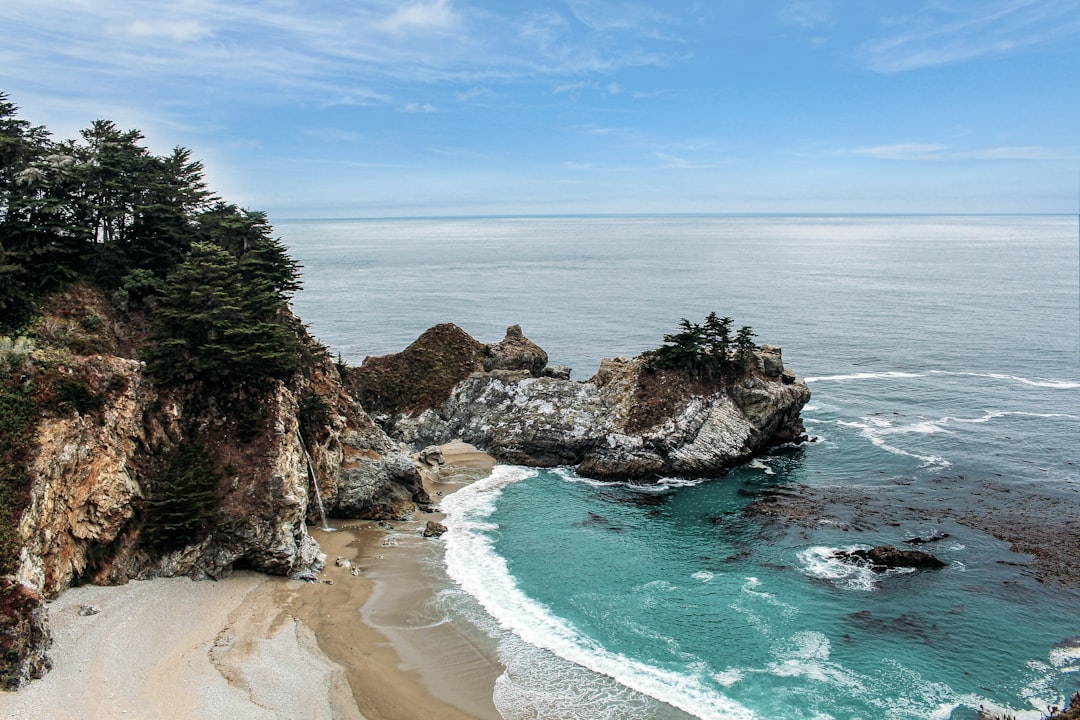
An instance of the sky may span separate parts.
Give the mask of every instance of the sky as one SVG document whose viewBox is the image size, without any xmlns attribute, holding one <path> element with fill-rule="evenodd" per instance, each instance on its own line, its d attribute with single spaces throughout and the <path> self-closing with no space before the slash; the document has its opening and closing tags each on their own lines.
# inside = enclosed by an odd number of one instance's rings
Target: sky
<svg viewBox="0 0 1080 720">
<path fill-rule="evenodd" d="M 607 213 L 1075 213 L 1080 189 L 1080 0 L 736 0 L 641 2 L 597 0 L 0 0 L 0 88 L 27 119 L 65 140 L 102 117 L 143 133 L 157 155 L 183 145 L 205 163 L 211 188 L 233 203 L 270 212 L 271 219 L 304 218 Z"/>
</svg>

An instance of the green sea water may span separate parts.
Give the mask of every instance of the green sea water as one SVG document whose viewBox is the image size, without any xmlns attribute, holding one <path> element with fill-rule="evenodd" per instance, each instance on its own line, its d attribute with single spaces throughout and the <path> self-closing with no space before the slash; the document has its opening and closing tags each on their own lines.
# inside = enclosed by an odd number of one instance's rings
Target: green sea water
<svg viewBox="0 0 1080 720">
<path fill-rule="evenodd" d="M 1076 219 L 1061 217 L 841 217 L 515 218 L 276 223 L 294 256 L 305 266 L 307 289 L 294 304 L 318 338 L 350 359 L 400 350 L 431 324 L 453 320 L 483 341 L 498 341 L 505 327 L 518 322 L 552 357 L 587 378 L 604 355 L 633 354 L 654 345 L 682 316 L 697 320 L 713 309 L 754 327 L 761 341 L 783 346 L 785 362 L 806 379 L 813 396 L 803 415 L 814 442 L 784 449 L 722 476 L 693 482 L 673 479 L 654 487 L 588 482 L 566 468 L 539 470 L 506 466 L 446 500 L 445 579 L 440 612 L 469 619 L 488 634 L 507 667 L 494 692 L 504 718 L 974 718 L 980 705 L 1032 719 L 1080 688 L 1080 599 L 1076 587 L 1042 580 L 1037 563 L 987 532 L 998 517 L 1070 524 L 1080 513 L 1080 347 Z M 925 548 L 947 563 L 942 570 L 879 574 L 836 561 L 839 550 L 948 534 Z M 744 512 L 749 504 L 800 489 L 833 505 L 803 526 Z"/>
</svg>

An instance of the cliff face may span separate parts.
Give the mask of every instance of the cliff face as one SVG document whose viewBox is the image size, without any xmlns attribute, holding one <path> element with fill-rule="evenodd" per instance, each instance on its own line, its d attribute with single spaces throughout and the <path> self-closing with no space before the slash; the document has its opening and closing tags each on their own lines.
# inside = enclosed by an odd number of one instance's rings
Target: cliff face
<svg viewBox="0 0 1080 720">
<path fill-rule="evenodd" d="M 158 392 L 138 361 L 110 356 L 76 356 L 66 360 L 66 371 L 87 381 L 102 402 L 89 411 L 50 412 L 38 422 L 27 474 L 29 501 L 16 527 L 21 549 L 13 576 L 6 578 L 9 602 L 0 602 L 5 657 L 0 664 L 0 684 L 13 688 L 47 668 L 48 627 L 42 602 L 77 582 L 116 584 L 135 578 L 182 575 L 217 578 L 240 566 L 278 575 L 305 576 L 325 560 L 306 526 L 320 518 L 307 453 L 327 512 L 340 517 L 399 518 L 427 500 L 418 473 L 398 444 L 390 439 L 346 392 L 330 359 L 319 360 L 309 375 L 225 407 L 194 392 Z M 204 446 L 218 473 L 213 519 L 193 542 L 165 551 L 151 550 L 145 538 L 149 502 L 160 489 L 164 466 L 180 445 L 194 437 Z"/>
<path fill-rule="evenodd" d="M 677 371 L 650 370 L 642 358 L 605 360 L 595 377 L 583 383 L 543 375 L 543 364 L 530 363 L 528 369 L 475 372 L 459 381 L 445 401 L 425 409 L 385 418 L 392 435 L 416 447 L 460 439 L 484 449 L 506 462 L 536 466 L 577 465 L 579 474 L 601 478 L 644 478 L 668 475 L 700 475 L 720 471 L 740 463 L 771 446 L 805 437 L 799 413 L 811 395 L 804 383 L 784 367 L 779 347 L 761 346 L 746 369 L 734 376 L 708 382 Z M 391 364 L 390 356 L 381 360 L 384 366 Z"/>
</svg>

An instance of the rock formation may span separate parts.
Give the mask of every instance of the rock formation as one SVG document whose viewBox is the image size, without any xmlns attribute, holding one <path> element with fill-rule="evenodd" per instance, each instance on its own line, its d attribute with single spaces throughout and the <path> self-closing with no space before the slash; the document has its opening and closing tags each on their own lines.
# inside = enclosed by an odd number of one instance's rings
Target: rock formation
<svg viewBox="0 0 1080 720">
<path fill-rule="evenodd" d="M 768 447 L 802 438 L 804 431 L 799 414 L 810 395 L 804 383 L 784 368 L 779 347 L 760 346 L 746 369 L 736 375 L 706 381 L 678 371 L 649 369 L 644 358 L 605 360 L 596 375 L 586 383 L 571 382 L 561 370 L 556 377 L 546 375 L 539 359 L 545 355 L 513 326 L 494 354 L 499 361 L 484 364 L 485 370 L 435 367 L 431 372 L 443 381 L 452 376 L 459 378 L 453 386 L 427 403 L 397 409 L 380 417 L 392 435 L 414 447 L 445 443 L 458 437 L 506 462 L 536 466 L 576 465 L 579 474 L 601 478 L 641 478 L 714 473 L 740 463 Z M 393 368 L 410 364 L 419 352 L 429 359 L 442 355 L 433 328 L 401 354 L 376 359 L 380 377 L 405 374 Z M 367 381 L 367 361 L 352 379 L 362 389 Z"/>
<path fill-rule="evenodd" d="M 83 383 L 99 402 L 84 412 L 57 406 L 38 419 L 26 468 L 26 504 L 15 530 L 19 547 L 12 574 L 0 580 L 8 590 L 1 603 L 0 684 L 13 688 L 44 671 L 49 634 L 43 600 L 54 597 L 75 582 L 118 584 L 133 578 L 184 575 L 218 578 L 241 566 L 274 575 L 312 576 L 325 560 L 306 526 L 319 515 L 310 472 L 314 469 L 324 507 L 338 517 L 401 518 L 414 511 L 416 502 L 429 502 L 417 471 L 403 450 L 376 425 L 342 387 L 335 364 L 322 355 L 290 383 L 277 382 L 230 407 L 196 388 L 162 392 L 153 385 L 140 361 L 121 357 L 64 355 L 62 371 Z M 149 503 L 159 490 L 164 467 L 180 445 L 194 438 L 204 447 L 220 477 L 214 492 L 216 506 L 206 531 L 182 546 L 160 550 L 149 547 L 144 536 Z M 31 357 L 26 372 L 35 373 L 56 360 Z"/>
<path fill-rule="evenodd" d="M 919 568 L 943 568 L 947 564 L 927 552 L 912 550 L 901 550 L 889 545 L 882 545 L 869 549 L 863 549 L 848 551 L 842 551 L 835 553 L 835 557 L 846 563 L 867 566 L 876 572 L 884 572 L 890 569 Z"/>
</svg>

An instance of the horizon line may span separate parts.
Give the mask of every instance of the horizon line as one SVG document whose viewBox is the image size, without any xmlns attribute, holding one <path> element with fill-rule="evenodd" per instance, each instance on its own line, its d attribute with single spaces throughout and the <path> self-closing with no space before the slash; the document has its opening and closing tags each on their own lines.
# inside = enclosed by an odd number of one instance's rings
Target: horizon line
<svg viewBox="0 0 1080 720">
<path fill-rule="evenodd" d="M 1055 212 L 641 212 L 517 213 L 386 215 L 346 216 L 280 217 L 271 222 L 344 222 L 432 220 L 528 219 L 586 218 L 619 218 L 738 217 L 811 217 L 815 218 L 836 217 L 1073 217 L 1079 213 L 1059 211 Z"/>
</svg>

